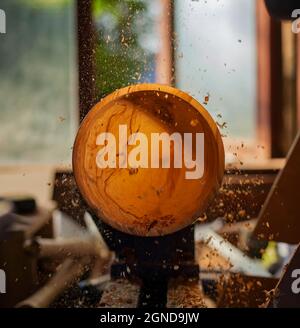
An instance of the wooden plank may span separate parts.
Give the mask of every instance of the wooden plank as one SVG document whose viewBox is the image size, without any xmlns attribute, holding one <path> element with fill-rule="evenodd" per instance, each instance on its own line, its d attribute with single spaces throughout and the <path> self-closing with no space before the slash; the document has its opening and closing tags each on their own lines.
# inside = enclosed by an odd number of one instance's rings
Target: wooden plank
<svg viewBox="0 0 300 328">
<path fill-rule="evenodd" d="M 296 92 L 297 100 L 296 98 L 297 104 L 297 124 L 298 130 L 300 127 L 300 34 L 297 34 L 296 41 Z"/>
<path fill-rule="evenodd" d="M 300 230 L 299 207 L 299 194 L 300 172 L 300 132 L 299 132 L 294 142 L 288 155 L 286 166 L 284 168 L 278 175 L 273 185 L 259 216 L 259 220 L 254 232 L 254 237 L 260 239 L 271 240 L 293 244 L 298 244 L 300 241 Z"/>
<path fill-rule="evenodd" d="M 271 52 L 269 44 L 270 34 L 270 18 L 267 12 L 263 1 L 258 0 L 257 3 L 256 13 L 257 21 L 257 52 L 258 50 L 257 59 L 257 103 L 258 107 L 257 120 L 258 138 L 266 150 L 268 156 L 271 152 L 271 138 L 270 115 L 270 108 L 271 90 L 269 82 L 271 73 L 270 68 L 270 60 Z"/>
<path fill-rule="evenodd" d="M 92 17 L 92 0 L 77 0 L 77 20 L 78 42 L 78 57 L 79 73 L 78 71 L 79 99 L 80 119 L 81 121 L 90 109 L 91 109 L 95 102 L 96 97 L 95 74 L 95 39 L 96 41 Z"/>
<path fill-rule="evenodd" d="M 284 156 L 281 145 L 282 134 L 285 132 L 280 129 L 282 122 L 282 70 L 281 39 L 281 23 L 270 17 L 265 7 L 264 1 L 258 0 L 256 9 L 257 25 L 257 106 L 258 110 L 257 115 L 257 136 L 259 141 L 265 148 L 266 156 L 279 157 Z"/>
<path fill-rule="evenodd" d="M 293 142 L 298 130 L 297 123 L 297 76 L 295 72 L 297 73 L 297 66 L 296 55 L 297 53 L 296 34 L 291 33 L 291 24 L 288 20 L 281 23 L 282 29 L 282 90 L 283 94 L 282 105 L 282 119 L 280 123 L 282 133 L 279 135 L 281 147 L 285 154 L 288 153 L 289 149 Z"/>
</svg>

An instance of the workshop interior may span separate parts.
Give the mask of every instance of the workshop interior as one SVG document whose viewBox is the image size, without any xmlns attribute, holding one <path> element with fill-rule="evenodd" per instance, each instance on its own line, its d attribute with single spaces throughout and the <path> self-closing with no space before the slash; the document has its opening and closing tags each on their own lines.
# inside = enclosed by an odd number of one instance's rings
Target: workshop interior
<svg viewBox="0 0 300 328">
<path fill-rule="evenodd" d="M 300 150 L 300 2 L 295 0 L 151 0 L 0 0 L 0 308 L 300 308 L 300 218 L 299 214 Z M 156 139 L 171 134 L 169 153 L 158 147 L 157 157 L 152 153 Z M 145 141 L 151 135 L 151 148 Z"/>
</svg>

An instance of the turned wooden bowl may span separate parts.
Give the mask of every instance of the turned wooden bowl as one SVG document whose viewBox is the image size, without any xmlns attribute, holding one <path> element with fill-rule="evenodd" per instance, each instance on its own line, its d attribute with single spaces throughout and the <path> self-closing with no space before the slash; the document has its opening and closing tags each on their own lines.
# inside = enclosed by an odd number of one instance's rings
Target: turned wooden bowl
<svg viewBox="0 0 300 328">
<path fill-rule="evenodd" d="M 201 104 L 184 92 L 168 86 L 155 84 L 140 84 L 118 90 L 103 99 L 90 110 L 80 126 L 73 148 L 73 168 L 76 181 L 82 195 L 97 217 L 116 229 L 126 233 L 142 236 L 158 236 L 173 233 L 193 223 L 204 211 L 221 184 L 224 171 L 224 150 L 222 140 L 215 122 Z M 175 132 L 177 144 L 170 139 L 169 148 L 159 144 L 159 152 L 154 136 L 172 136 Z M 199 165 L 193 167 L 188 158 L 195 160 Z M 115 136 L 115 145 L 110 137 Z M 181 136 L 182 148 L 178 140 Z M 115 157 L 112 155 L 115 146 Z M 181 157 L 182 168 L 179 166 Z M 203 166 L 201 172 L 201 159 Z"/>
</svg>

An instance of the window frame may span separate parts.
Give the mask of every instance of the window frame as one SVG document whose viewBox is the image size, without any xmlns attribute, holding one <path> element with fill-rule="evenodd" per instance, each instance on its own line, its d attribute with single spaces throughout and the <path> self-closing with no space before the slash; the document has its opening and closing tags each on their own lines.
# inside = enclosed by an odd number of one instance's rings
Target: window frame
<svg viewBox="0 0 300 328">
<path fill-rule="evenodd" d="M 267 158 L 285 157 L 285 155 L 280 147 L 281 129 L 281 123 L 283 118 L 282 103 L 283 99 L 282 90 L 282 85 L 283 81 L 282 72 L 278 67 L 282 68 L 281 37 L 281 23 L 270 17 L 265 7 L 264 2 L 260 0 L 256 0 L 257 32 L 257 107 L 256 116 L 257 140 L 265 147 L 265 154 Z M 79 102 L 80 118 L 82 119 L 96 102 L 95 71 L 94 57 L 95 37 L 92 20 L 92 0 L 77 0 L 78 44 L 79 88 Z M 171 85 L 175 85 L 174 35 L 174 0 L 160 0 L 162 8 L 162 13 L 158 25 L 158 29 L 161 41 L 161 50 L 157 56 L 156 61 L 157 65 L 156 70 L 157 78 L 157 82 Z M 300 35 L 297 40 L 297 111 L 298 127 L 300 127 Z"/>
</svg>

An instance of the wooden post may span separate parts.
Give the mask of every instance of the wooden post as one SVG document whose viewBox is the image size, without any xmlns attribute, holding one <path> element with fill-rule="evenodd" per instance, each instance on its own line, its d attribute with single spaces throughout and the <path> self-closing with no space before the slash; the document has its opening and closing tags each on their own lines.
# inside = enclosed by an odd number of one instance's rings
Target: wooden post
<svg viewBox="0 0 300 328">
<path fill-rule="evenodd" d="M 296 70 L 297 68 L 296 75 L 296 83 L 297 107 L 297 126 L 299 130 L 300 128 L 300 34 L 299 32 L 296 38 L 296 46 L 297 44 L 296 54 L 297 58 L 296 59 Z"/>
<path fill-rule="evenodd" d="M 281 127 L 282 121 L 282 66 L 281 43 L 281 23 L 271 18 L 266 9 L 263 1 L 257 0 L 257 8 L 256 12 L 257 20 L 257 50 L 258 54 L 257 63 L 257 100 L 258 104 L 257 121 L 257 129 L 258 139 L 265 148 L 267 157 L 284 157 L 285 155 L 281 145 L 281 140 L 283 136 Z"/>
<path fill-rule="evenodd" d="M 93 27 L 92 12 L 92 0 L 77 0 L 77 19 L 78 41 L 78 45 L 79 89 L 79 98 L 80 120 L 81 121 L 95 103 L 96 99 L 95 74 L 95 32 Z"/>
<path fill-rule="evenodd" d="M 172 0 L 160 0 L 161 10 L 161 15 L 159 21 L 158 28 L 159 32 L 160 48 L 156 58 L 156 82 L 161 84 L 174 85 L 174 49 L 173 44 L 174 40 L 173 29 L 173 7 Z"/>
</svg>

